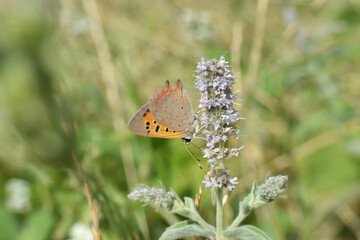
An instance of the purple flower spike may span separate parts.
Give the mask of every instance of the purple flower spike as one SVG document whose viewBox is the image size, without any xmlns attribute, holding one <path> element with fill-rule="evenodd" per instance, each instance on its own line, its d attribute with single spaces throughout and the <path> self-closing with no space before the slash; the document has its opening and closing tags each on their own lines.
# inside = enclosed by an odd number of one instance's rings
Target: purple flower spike
<svg viewBox="0 0 360 240">
<path fill-rule="evenodd" d="M 237 183 L 237 178 L 230 178 L 228 171 L 219 165 L 219 161 L 238 155 L 238 148 L 225 148 L 224 146 L 232 134 L 237 137 L 238 130 L 234 124 L 240 119 L 238 111 L 233 107 L 234 103 L 235 95 L 232 89 L 235 80 L 228 64 L 223 56 L 218 60 L 214 59 L 210 61 L 206 61 L 202 58 L 198 63 L 196 71 L 196 79 L 195 84 L 201 95 L 199 107 L 201 111 L 199 118 L 200 125 L 204 127 L 202 133 L 206 141 L 206 148 L 203 148 L 204 157 L 208 159 L 208 163 L 211 165 L 211 169 L 218 168 L 215 172 L 213 171 L 204 182 L 205 188 L 214 187 L 226 187 L 231 192 Z"/>
</svg>

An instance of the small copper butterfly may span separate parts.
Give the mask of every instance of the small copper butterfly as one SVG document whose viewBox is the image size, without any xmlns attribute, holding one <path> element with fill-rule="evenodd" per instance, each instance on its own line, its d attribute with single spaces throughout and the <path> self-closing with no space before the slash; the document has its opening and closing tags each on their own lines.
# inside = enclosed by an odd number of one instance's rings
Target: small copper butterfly
<svg viewBox="0 0 360 240">
<path fill-rule="evenodd" d="M 166 81 L 165 85 L 156 91 L 147 103 L 133 116 L 128 125 L 128 129 L 132 132 L 138 135 L 150 137 L 175 139 L 178 138 L 182 138 L 186 144 L 191 142 L 196 131 L 195 116 L 188 96 L 182 87 L 180 80 L 176 80 L 174 89 L 170 87 L 169 81 Z"/>
</svg>

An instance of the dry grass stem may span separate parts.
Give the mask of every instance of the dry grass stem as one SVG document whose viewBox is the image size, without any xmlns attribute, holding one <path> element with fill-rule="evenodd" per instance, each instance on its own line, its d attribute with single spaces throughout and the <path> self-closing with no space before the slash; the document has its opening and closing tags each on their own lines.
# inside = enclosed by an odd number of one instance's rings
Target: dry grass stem
<svg viewBox="0 0 360 240">
<path fill-rule="evenodd" d="M 86 194 L 86 195 L 91 212 L 92 219 L 92 223 L 91 230 L 95 240 L 101 240 L 100 228 L 99 227 L 100 208 L 100 207 L 95 201 L 92 196 L 91 192 L 85 178 L 84 179 L 84 186 Z"/>
<path fill-rule="evenodd" d="M 111 56 L 102 25 L 101 18 L 97 4 L 95 0 L 83 0 L 82 2 L 89 21 L 91 34 L 96 47 L 99 63 L 101 70 L 103 84 L 105 88 L 105 96 L 113 117 L 113 124 L 116 131 L 121 131 L 126 124 L 123 118 L 124 114 L 124 105 L 119 95 L 120 89 L 123 89 L 122 79 L 116 77 L 114 66 L 111 59 Z M 138 185 L 138 178 L 131 149 L 129 143 L 123 142 L 120 153 L 123 161 L 125 175 L 129 189 L 133 188 Z M 142 209 L 137 219 L 142 232 L 146 239 L 149 239 L 149 231 L 148 226 L 145 220 L 145 215 Z"/>
<path fill-rule="evenodd" d="M 345 225 L 349 227 L 356 236 L 357 239 L 360 239 L 360 227 L 359 229 L 360 223 L 360 219 L 354 211 L 349 204 L 344 204 L 340 209 L 336 210 L 336 214 Z"/>
<path fill-rule="evenodd" d="M 265 29 L 266 22 L 266 18 L 268 6 L 268 0 L 258 0 L 256 18 L 255 31 L 253 39 L 253 43 L 250 56 L 250 61 L 249 72 L 245 83 L 246 83 L 247 94 L 250 96 L 256 84 L 257 80 L 257 75 L 259 66 L 261 59 L 261 52 L 262 48 Z"/>
<path fill-rule="evenodd" d="M 202 191 L 202 185 L 199 186 L 199 191 L 197 195 L 196 193 L 195 201 L 195 205 L 198 212 L 200 211 L 200 203 Z"/>
<path fill-rule="evenodd" d="M 222 205 L 225 205 L 229 198 L 230 194 L 230 192 L 227 192 L 224 196 L 222 201 Z"/>
<path fill-rule="evenodd" d="M 237 23 L 235 24 L 234 24 L 232 32 L 233 33 L 231 45 L 231 60 L 232 66 L 236 69 L 241 69 L 241 50 L 243 39 L 243 24 L 241 23 Z M 242 89 L 242 86 L 238 85 L 241 84 L 241 81 L 237 81 L 236 84 L 236 89 Z"/>
<path fill-rule="evenodd" d="M 85 193 L 91 213 L 92 223 L 91 227 L 91 231 L 95 240 L 101 240 L 100 227 L 99 223 L 100 215 L 100 207 L 95 201 L 92 196 L 90 189 L 87 182 L 86 177 L 75 155 L 73 153 L 73 158 L 76 165 L 77 170 L 83 182 L 84 186 Z"/>
</svg>

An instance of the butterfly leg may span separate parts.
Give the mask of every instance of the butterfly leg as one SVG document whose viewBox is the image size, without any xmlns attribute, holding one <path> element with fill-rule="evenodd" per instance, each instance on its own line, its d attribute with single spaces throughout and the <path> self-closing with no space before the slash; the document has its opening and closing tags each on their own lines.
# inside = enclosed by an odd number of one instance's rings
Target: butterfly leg
<svg viewBox="0 0 360 240">
<path fill-rule="evenodd" d="M 188 147 L 185 141 L 184 140 L 184 145 L 187 150 L 189 153 L 193 158 L 199 167 L 201 170 L 202 168 L 202 167 L 199 162 L 200 162 L 200 159 L 193 154 Z"/>
</svg>

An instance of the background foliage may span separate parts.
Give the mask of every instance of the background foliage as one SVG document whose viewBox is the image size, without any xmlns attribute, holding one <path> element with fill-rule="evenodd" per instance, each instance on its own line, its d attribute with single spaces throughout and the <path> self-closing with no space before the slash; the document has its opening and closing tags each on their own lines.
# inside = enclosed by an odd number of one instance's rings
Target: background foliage
<svg viewBox="0 0 360 240">
<path fill-rule="evenodd" d="M 131 117 L 167 79 L 171 81 L 181 78 L 195 106 L 198 98 L 193 84 L 196 61 L 201 57 L 218 58 L 225 53 L 239 79 L 238 85 L 242 116 L 247 118 L 238 125 L 244 135 L 232 144 L 245 145 L 239 158 L 231 160 L 227 165 L 240 179 L 238 186 L 230 196 L 225 209 L 225 224 L 237 214 L 238 201 L 246 195 L 254 180 L 263 181 L 267 172 L 289 175 L 288 198 L 259 209 L 246 221 L 261 228 L 275 239 L 360 239 L 360 119 L 360 6 L 357 0 L 339 1 L 314 0 L 310 1 L 249 1 L 188 1 L 139 0 L 27 1 L 0 1 L 0 239 L 68 239 L 71 226 L 78 221 L 90 225 L 91 215 L 84 192 L 73 162 L 73 155 L 79 158 L 94 196 L 101 206 L 101 232 L 104 239 L 157 239 L 167 226 L 175 222 L 178 218 L 154 209 L 142 207 L 126 198 L 130 190 L 142 183 L 158 187 L 160 179 L 167 188 L 172 188 L 181 196 L 195 197 L 207 168 L 201 171 L 194 163 L 179 140 L 151 139 L 134 135 L 127 130 L 127 122 Z M 30 188 L 29 206 L 19 211 L 8 207 L 10 180 L 15 178 L 25 180 Z M 211 222 L 215 220 L 209 192 L 203 191 L 200 209 L 203 217 Z"/>
</svg>

